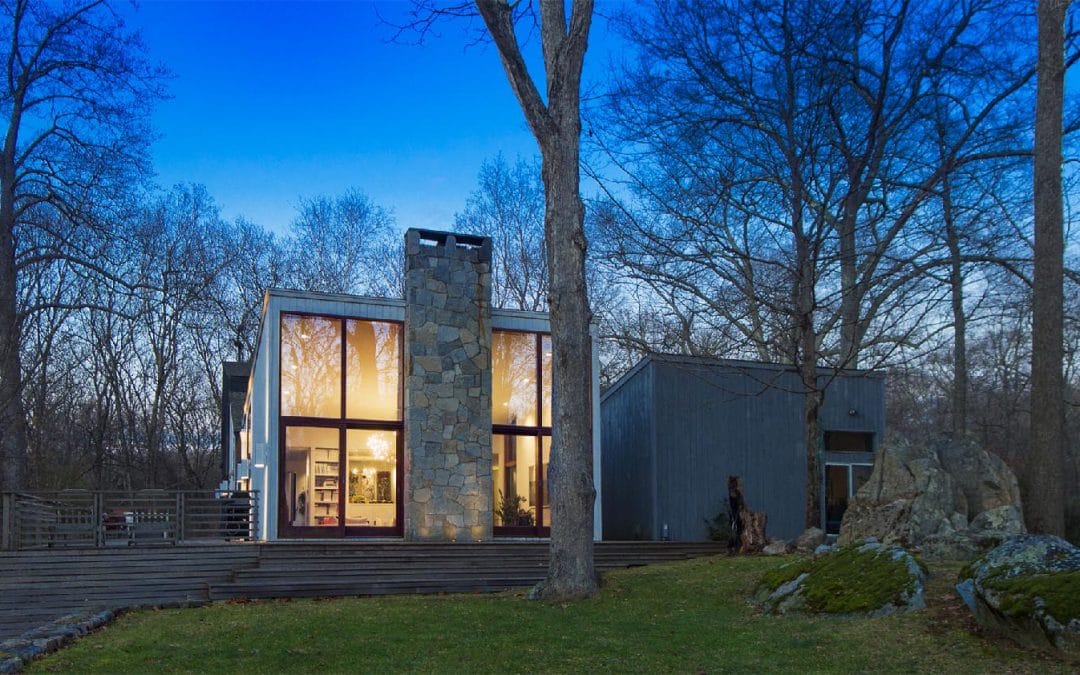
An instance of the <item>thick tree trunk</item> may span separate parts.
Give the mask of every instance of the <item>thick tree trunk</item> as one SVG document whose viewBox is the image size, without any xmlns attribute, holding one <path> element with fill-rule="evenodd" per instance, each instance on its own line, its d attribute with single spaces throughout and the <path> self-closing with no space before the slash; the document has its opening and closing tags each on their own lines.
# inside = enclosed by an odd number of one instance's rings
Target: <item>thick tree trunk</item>
<svg viewBox="0 0 1080 675">
<path fill-rule="evenodd" d="M 804 438 L 806 450 L 806 494 L 804 523 L 806 528 L 821 527 L 821 496 L 822 488 L 820 463 L 818 453 L 818 444 L 820 433 L 819 414 L 823 399 L 823 392 L 818 388 L 816 380 L 816 363 L 812 361 L 804 361 L 800 366 L 800 374 L 804 389 Z M 811 332 L 808 339 L 813 340 L 813 333 Z"/>
<path fill-rule="evenodd" d="M 497 47 L 510 84 L 541 150 L 545 203 L 545 236 L 547 247 L 553 362 L 553 442 L 548 474 L 552 511 L 549 568 L 547 578 L 534 589 L 533 597 L 561 600 L 592 596 L 599 590 L 593 556 L 593 507 L 595 500 L 592 448 L 592 386 L 590 312 L 586 287 L 585 264 L 584 206 L 580 196 L 580 79 L 593 10 L 592 0 L 579 0 L 573 4 L 568 22 L 564 0 L 540 0 L 540 31 L 546 80 L 547 101 L 542 98 L 523 58 L 514 28 L 514 6 L 504 0 L 475 0 L 476 6 Z"/>
<path fill-rule="evenodd" d="M 1037 94 L 1035 120 L 1034 185 L 1034 270 L 1032 352 L 1031 444 L 1021 480 L 1027 526 L 1032 532 L 1064 535 L 1064 412 L 1063 351 L 1063 227 L 1061 175 L 1064 56 L 1063 23 L 1068 2 L 1064 0 L 1041 0 L 1038 4 L 1038 36 Z"/>
<path fill-rule="evenodd" d="M 549 286 L 553 360 L 553 444 L 548 476 L 551 493 L 552 515 L 549 573 L 539 595 L 546 598 L 559 599 L 592 595 L 598 590 L 593 551 L 593 515 L 596 490 L 593 482 L 591 374 L 592 369 L 590 323 L 591 317 L 585 279 L 586 244 L 583 233 L 584 207 L 579 193 L 578 132 L 571 124 L 565 135 L 543 153 L 543 172 L 546 189 L 545 228 L 548 234 Z"/>
</svg>

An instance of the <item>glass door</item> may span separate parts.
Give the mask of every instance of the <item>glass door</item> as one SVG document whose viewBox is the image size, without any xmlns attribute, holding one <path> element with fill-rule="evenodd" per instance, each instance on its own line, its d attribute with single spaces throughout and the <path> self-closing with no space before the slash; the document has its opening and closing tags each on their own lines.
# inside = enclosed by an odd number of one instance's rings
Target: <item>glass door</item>
<svg viewBox="0 0 1080 675">
<path fill-rule="evenodd" d="M 825 475 L 825 504 L 826 532 L 830 534 L 839 534 L 842 518 L 848 505 L 849 501 L 869 478 L 872 472 L 872 465 L 856 464 L 827 464 Z"/>
</svg>

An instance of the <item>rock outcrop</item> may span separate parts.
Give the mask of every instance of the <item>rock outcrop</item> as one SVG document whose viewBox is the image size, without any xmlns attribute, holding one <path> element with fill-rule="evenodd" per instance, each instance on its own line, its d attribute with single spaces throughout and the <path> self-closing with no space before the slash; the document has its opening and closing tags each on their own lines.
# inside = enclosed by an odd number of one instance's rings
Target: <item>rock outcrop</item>
<svg viewBox="0 0 1080 675">
<path fill-rule="evenodd" d="M 1080 656 L 1080 549 L 1057 537 L 1040 535 L 1027 535 L 1010 538 L 969 565 L 961 572 L 957 591 L 981 625 L 1004 635 L 1025 646 L 1056 649 Z"/>
<path fill-rule="evenodd" d="M 826 543 L 826 533 L 819 528 L 812 527 L 805 530 L 794 542 L 794 547 L 797 551 L 806 552 L 812 552 L 819 546 Z"/>
<path fill-rule="evenodd" d="M 815 557 L 797 560 L 767 573 L 755 591 L 755 600 L 767 613 L 803 612 L 850 616 L 881 616 L 925 607 L 924 586 L 927 571 L 914 556 L 900 547 L 868 541 L 860 544 L 845 546 Z"/>
<path fill-rule="evenodd" d="M 886 444 L 879 450 L 871 476 L 851 501 L 843 518 L 839 539 L 841 545 L 873 537 L 885 543 L 920 549 L 928 558 L 969 559 L 996 545 L 1005 538 L 1025 532 L 1016 478 L 1001 459 L 983 450 L 968 439 L 930 447 L 901 442 Z"/>
<path fill-rule="evenodd" d="M 761 553 L 768 556 L 777 555 L 783 555 L 789 552 L 791 547 L 785 540 L 779 539 L 774 539 L 762 548 Z"/>
</svg>

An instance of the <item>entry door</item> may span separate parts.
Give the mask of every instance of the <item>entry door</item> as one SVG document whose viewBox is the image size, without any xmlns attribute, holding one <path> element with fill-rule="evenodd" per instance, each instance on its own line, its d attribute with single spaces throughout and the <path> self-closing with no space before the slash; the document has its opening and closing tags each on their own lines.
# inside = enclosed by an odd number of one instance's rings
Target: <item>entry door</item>
<svg viewBox="0 0 1080 675">
<path fill-rule="evenodd" d="M 840 529 L 841 521 L 850 499 L 868 479 L 872 471 L 872 465 L 864 464 L 827 464 L 825 474 L 825 500 L 826 532 L 830 534 L 838 534 Z"/>
</svg>

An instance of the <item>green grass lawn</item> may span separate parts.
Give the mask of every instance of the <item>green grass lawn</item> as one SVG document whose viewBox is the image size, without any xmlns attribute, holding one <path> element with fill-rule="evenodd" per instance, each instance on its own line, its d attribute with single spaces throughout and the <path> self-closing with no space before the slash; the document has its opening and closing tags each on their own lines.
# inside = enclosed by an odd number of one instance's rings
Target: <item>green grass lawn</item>
<svg viewBox="0 0 1080 675">
<path fill-rule="evenodd" d="M 974 624 L 950 590 L 956 569 L 937 569 L 928 591 L 929 609 L 911 614 L 870 620 L 762 616 L 745 602 L 761 573 L 783 562 L 776 558 L 727 558 L 719 557 L 608 573 L 600 598 L 561 606 L 527 601 L 522 594 L 410 596 L 216 604 L 201 608 L 134 612 L 31 667 L 29 671 L 118 672 L 565 672 L 605 671 L 626 672 L 886 671 L 983 672 L 1076 672 L 1076 667 L 977 632 Z"/>
</svg>

